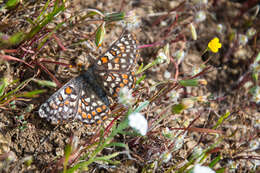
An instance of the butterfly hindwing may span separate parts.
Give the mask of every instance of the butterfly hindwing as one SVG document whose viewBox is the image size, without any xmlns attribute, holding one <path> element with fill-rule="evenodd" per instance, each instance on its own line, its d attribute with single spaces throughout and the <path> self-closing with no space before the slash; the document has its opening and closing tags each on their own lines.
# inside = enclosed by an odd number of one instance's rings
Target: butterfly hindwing
<svg viewBox="0 0 260 173">
<path fill-rule="evenodd" d="M 45 103 L 40 106 L 39 113 L 40 117 L 45 118 L 46 118 L 51 121 L 55 124 L 61 121 L 66 120 L 73 118 L 77 107 L 78 101 L 82 87 L 81 79 L 78 77 L 72 79 L 68 82 L 61 88 L 52 95 Z"/>
<path fill-rule="evenodd" d="M 95 86 L 95 81 L 89 80 L 89 76 L 93 76 L 93 74 L 86 72 L 88 76 L 87 79 L 85 74 L 84 74 L 72 79 L 50 97 L 45 103 L 40 106 L 39 113 L 40 117 L 49 119 L 53 124 L 57 124 L 58 122 L 65 121 L 72 119 L 76 119 L 81 121 L 87 124 L 100 123 L 107 118 L 107 115 L 110 110 L 108 106 L 109 102 L 105 95 L 99 93 L 105 92 L 101 88 L 99 89 L 103 91 L 94 92 L 97 90 L 92 88 Z"/>
</svg>

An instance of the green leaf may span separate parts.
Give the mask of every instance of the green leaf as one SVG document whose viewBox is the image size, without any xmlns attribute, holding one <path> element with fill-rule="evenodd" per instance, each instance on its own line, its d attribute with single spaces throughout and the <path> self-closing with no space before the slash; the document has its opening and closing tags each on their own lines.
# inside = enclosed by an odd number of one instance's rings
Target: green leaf
<svg viewBox="0 0 260 173">
<path fill-rule="evenodd" d="M 217 170 L 216 169 L 216 173 L 224 173 L 225 172 L 225 168 L 221 168 Z"/>
<path fill-rule="evenodd" d="M 257 87 L 255 86 L 253 87 L 249 90 L 250 94 L 254 95 L 256 92 Z"/>
<path fill-rule="evenodd" d="M 180 104 L 176 104 L 174 105 L 173 105 L 172 109 L 172 113 L 179 114 L 180 113 L 185 109 L 184 105 Z"/>
<path fill-rule="evenodd" d="M 103 22 L 99 27 L 96 32 L 95 43 L 97 47 L 100 47 L 104 39 L 105 33 L 106 32 L 105 29 L 105 22 Z"/>
<path fill-rule="evenodd" d="M 116 21 L 123 20 L 125 16 L 125 13 L 123 12 L 119 12 L 117 13 L 113 13 L 109 14 L 104 17 L 104 20 L 108 22 Z"/>
<path fill-rule="evenodd" d="M 258 71 L 253 71 L 252 76 L 253 80 L 256 82 L 258 82 Z"/>
<path fill-rule="evenodd" d="M 65 151 L 65 159 L 63 165 L 64 167 L 63 172 L 66 173 L 67 169 L 67 167 L 68 161 L 72 151 L 72 147 L 69 143 L 67 146 L 66 144 Z"/>
<path fill-rule="evenodd" d="M 180 79 L 179 84 L 186 87 L 187 86 L 198 86 L 199 82 L 198 83 L 198 79 L 191 79 L 187 80 L 181 80 Z"/>
<path fill-rule="evenodd" d="M 14 96 L 16 97 L 26 97 L 30 98 L 35 97 L 39 94 L 46 92 L 46 90 L 33 90 L 35 91 L 25 92 L 21 93 L 23 94 L 18 94 Z"/>
<path fill-rule="evenodd" d="M 145 102 L 141 102 L 140 105 L 132 112 L 139 112 L 143 109 L 148 106 L 149 102 L 150 101 L 143 101 Z"/>
<path fill-rule="evenodd" d="M 100 15 L 100 16 L 104 17 L 104 14 L 100 11 L 96 9 L 88 9 L 89 13 L 88 11 L 87 16 L 84 17 L 91 17 L 96 15 Z"/>
<path fill-rule="evenodd" d="M 145 73 L 144 75 L 143 75 L 136 81 L 136 85 L 139 85 L 141 81 L 143 81 L 146 77 Z"/>
<path fill-rule="evenodd" d="M 0 98 L 4 93 L 5 89 L 8 85 L 8 83 L 6 79 L 4 77 L 0 82 Z"/>
<path fill-rule="evenodd" d="M 104 147 L 113 147 L 111 146 L 115 147 L 115 146 L 124 148 L 128 148 L 126 144 L 122 143 L 113 142 L 113 143 L 108 144 Z"/>
<path fill-rule="evenodd" d="M 109 155 L 101 157 L 96 157 L 95 160 L 99 160 L 106 161 L 110 160 L 110 159 L 115 157 L 119 155 L 121 153 L 118 152 L 114 152 L 116 153 L 113 153 Z"/>
<path fill-rule="evenodd" d="M 219 154 L 213 161 L 210 161 L 212 162 L 208 165 L 211 169 L 212 168 L 220 161 L 221 157 Z"/>
<path fill-rule="evenodd" d="M 6 8 L 10 9 L 16 7 L 19 2 L 19 0 L 8 0 L 5 5 L 6 7 Z"/>
<path fill-rule="evenodd" d="M 260 52 L 259 52 L 254 62 L 254 63 L 258 63 L 260 60 Z"/>
<path fill-rule="evenodd" d="M 219 125 L 223 123 L 223 121 L 229 117 L 230 113 L 228 110 L 227 110 L 225 114 L 224 114 L 218 119 L 217 124 L 212 128 L 215 129 L 216 129 Z"/>
<path fill-rule="evenodd" d="M 55 82 L 44 80 L 34 79 L 32 80 L 42 86 L 55 87 L 57 87 L 56 83 L 53 83 Z"/>
</svg>

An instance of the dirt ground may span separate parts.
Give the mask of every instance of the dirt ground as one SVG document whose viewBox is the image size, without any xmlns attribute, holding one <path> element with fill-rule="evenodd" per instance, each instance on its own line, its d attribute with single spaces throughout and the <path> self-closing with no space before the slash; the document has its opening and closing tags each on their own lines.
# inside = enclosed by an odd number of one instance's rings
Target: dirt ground
<svg viewBox="0 0 260 173">
<path fill-rule="evenodd" d="M 118 135 L 115 140 L 127 144 L 130 150 L 131 158 L 123 154 L 113 159 L 121 161 L 119 165 L 113 165 L 95 162 L 89 166 L 88 172 L 148 172 L 164 172 L 175 166 L 174 172 L 185 163 L 195 147 L 200 147 L 204 149 L 216 142 L 216 135 L 196 129 L 190 130 L 183 136 L 184 140 L 181 148 L 172 152 L 172 157 L 169 162 L 151 166 L 155 161 L 160 159 L 160 155 L 169 149 L 174 142 L 163 136 L 162 132 L 170 129 L 173 136 L 184 132 L 174 128 L 186 128 L 187 123 L 197 128 L 204 129 L 212 129 L 218 120 L 228 109 L 232 113 L 216 130 L 221 131 L 223 139 L 204 164 L 211 162 L 217 155 L 222 157 L 214 169 L 225 168 L 225 172 L 257 172 L 260 160 L 259 148 L 260 144 L 260 112 L 260 106 L 253 102 L 249 87 L 245 87 L 245 83 L 252 80 L 250 73 L 250 66 L 260 51 L 259 30 L 260 26 L 259 13 L 255 20 L 250 20 L 253 11 L 247 11 L 241 14 L 242 4 L 228 1 L 210 1 L 206 4 L 197 4 L 193 1 L 149 1 L 145 0 L 127 1 L 108 0 L 92 1 L 75 0 L 66 2 L 66 10 L 60 14 L 42 30 L 37 35 L 34 41 L 27 41 L 16 46 L 2 48 L 4 53 L 17 58 L 21 58 L 26 62 L 32 64 L 35 68 L 30 68 L 23 63 L 15 61 L 1 62 L 0 73 L 1 79 L 8 74 L 9 81 L 19 79 L 19 84 L 32 77 L 43 80 L 52 80 L 49 75 L 36 64 L 43 58 L 49 60 L 67 64 L 81 62 L 85 65 L 89 64 L 90 53 L 96 56 L 101 54 L 111 43 L 119 37 L 123 27 L 117 22 L 107 23 L 104 43 L 99 50 L 90 48 L 88 44 L 94 45 L 94 34 L 101 21 L 80 21 L 79 19 L 87 13 L 87 9 L 98 9 L 106 14 L 120 11 L 129 12 L 135 9 L 135 15 L 139 17 L 139 27 L 133 30 L 139 41 L 139 46 L 148 45 L 158 42 L 157 45 L 144 47 L 140 49 L 141 56 L 138 60 L 138 65 L 146 65 L 154 60 L 160 48 L 169 43 L 170 54 L 174 60 L 174 53 L 179 50 L 185 51 L 185 57 L 179 66 L 179 79 L 186 79 L 192 76 L 191 72 L 193 67 L 197 67 L 205 62 L 201 56 L 212 38 L 218 37 L 223 46 L 217 54 L 210 53 L 204 56 L 212 58 L 204 65 L 209 68 L 198 77 L 207 81 L 207 85 L 201 85 L 197 87 L 180 87 L 176 90 L 180 91 L 180 98 L 203 96 L 208 96 L 208 102 L 196 102 L 193 108 L 185 110 L 179 114 L 174 114 L 169 108 L 171 101 L 169 94 L 162 95 L 148 106 L 143 113 L 148 120 L 151 129 L 145 138 L 122 135 Z M 41 86 L 34 82 L 28 82 L 19 92 L 43 89 L 47 92 L 39 94 L 35 98 L 14 99 L 6 104 L 0 102 L 0 159 L 5 167 L 0 170 L 4 172 L 57 172 L 62 166 L 61 159 L 64 155 L 64 148 L 76 135 L 79 139 L 78 144 L 84 146 L 93 140 L 101 126 L 87 126 L 79 122 L 69 122 L 59 125 L 53 125 L 38 116 L 39 106 L 53 94 L 58 88 Z M 21 1 L 17 7 L 4 11 L 0 11 L 0 32 L 9 35 L 19 31 L 28 32 L 32 26 L 27 18 L 34 20 L 40 13 L 46 1 Z M 136 89 L 137 96 L 140 101 L 148 100 L 164 87 L 163 83 L 174 79 L 176 72 L 176 67 L 171 63 L 158 64 L 145 71 L 146 77 Z M 63 85 L 71 78 L 80 74 L 79 69 L 51 63 L 42 63 L 55 78 Z M 238 34 L 245 34 L 250 27 L 257 29 L 257 33 L 244 45 L 239 45 Z M 41 49 L 37 49 L 40 43 L 41 38 L 52 31 L 56 34 L 49 38 Z M 196 21 L 196 15 L 198 11 L 205 11 L 206 19 L 201 22 Z M 197 33 L 197 40 L 192 39 L 189 23 L 193 23 Z M 121 151 L 116 147 L 102 151 L 101 155 Z M 15 89 L 19 85 L 11 84 L 5 89 L 5 93 Z M 10 162 L 3 161 L 8 152 L 12 152 L 12 158 Z M 163 115 L 167 116 L 159 124 L 153 125 Z M 257 149 L 251 151 L 252 141 L 256 141 Z M 54 31 L 55 27 L 64 20 L 64 26 Z M 111 117 L 104 125 L 108 125 L 114 117 Z M 222 24 L 223 28 L 220 32 L 218 24 Z M 155 88 L 153 84 L 162 83 Z M 17 50 L 10 53 L 6 50 Z M 117 109 L 118 105 L 110 109 Z"/>
</svg>

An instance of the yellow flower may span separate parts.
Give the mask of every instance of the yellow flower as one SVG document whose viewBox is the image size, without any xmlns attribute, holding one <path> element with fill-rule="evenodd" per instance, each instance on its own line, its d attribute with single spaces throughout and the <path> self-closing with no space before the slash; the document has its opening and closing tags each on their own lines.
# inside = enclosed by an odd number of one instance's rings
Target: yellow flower
<svg viewBox="0 0 260 173">
<path fill-rule="evenodd" d="M 216 36 L 215 38 L 211 40 L 208 44 L 208 48 L 214 53 L 217 53 L 219 48 L 221 48 L 222 44 L 218 42 L 220 41 L 219 40 Z"/>
</svg>

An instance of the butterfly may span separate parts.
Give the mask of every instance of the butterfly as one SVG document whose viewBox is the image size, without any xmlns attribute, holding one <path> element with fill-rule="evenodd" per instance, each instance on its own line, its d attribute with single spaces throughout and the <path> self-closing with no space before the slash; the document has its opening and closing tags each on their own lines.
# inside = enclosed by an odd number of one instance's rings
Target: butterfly
<svg viewBox="0 0 260 173">
<path fill-rule="evenodd" d="M 71 120 L 78 120 L 87 124 L 100 124 L 107 119 L 110 112 L 111 100 L 110 102 L 109 97 L 116 101 L 121 88 L 126 87 L 130 89 L 134 88 L 136 80 L 134 70 L 135 72 L 136 61 L 139 56 L 139 51 L 137 47 L 138 42 L 134 34 L 127 30 L 124 30 L 120 37 L 108 49 L 108 50 L 99 57 L 90 65 L 88 69 L 78 76 L 72 79 L 68 82 L 52 95 L 51 95 L 47 101 L 40 106 L 39 111 L 39 116 L 48 120 L 53 124 L 56 124 L 60 122 Z"/>
</svg>

